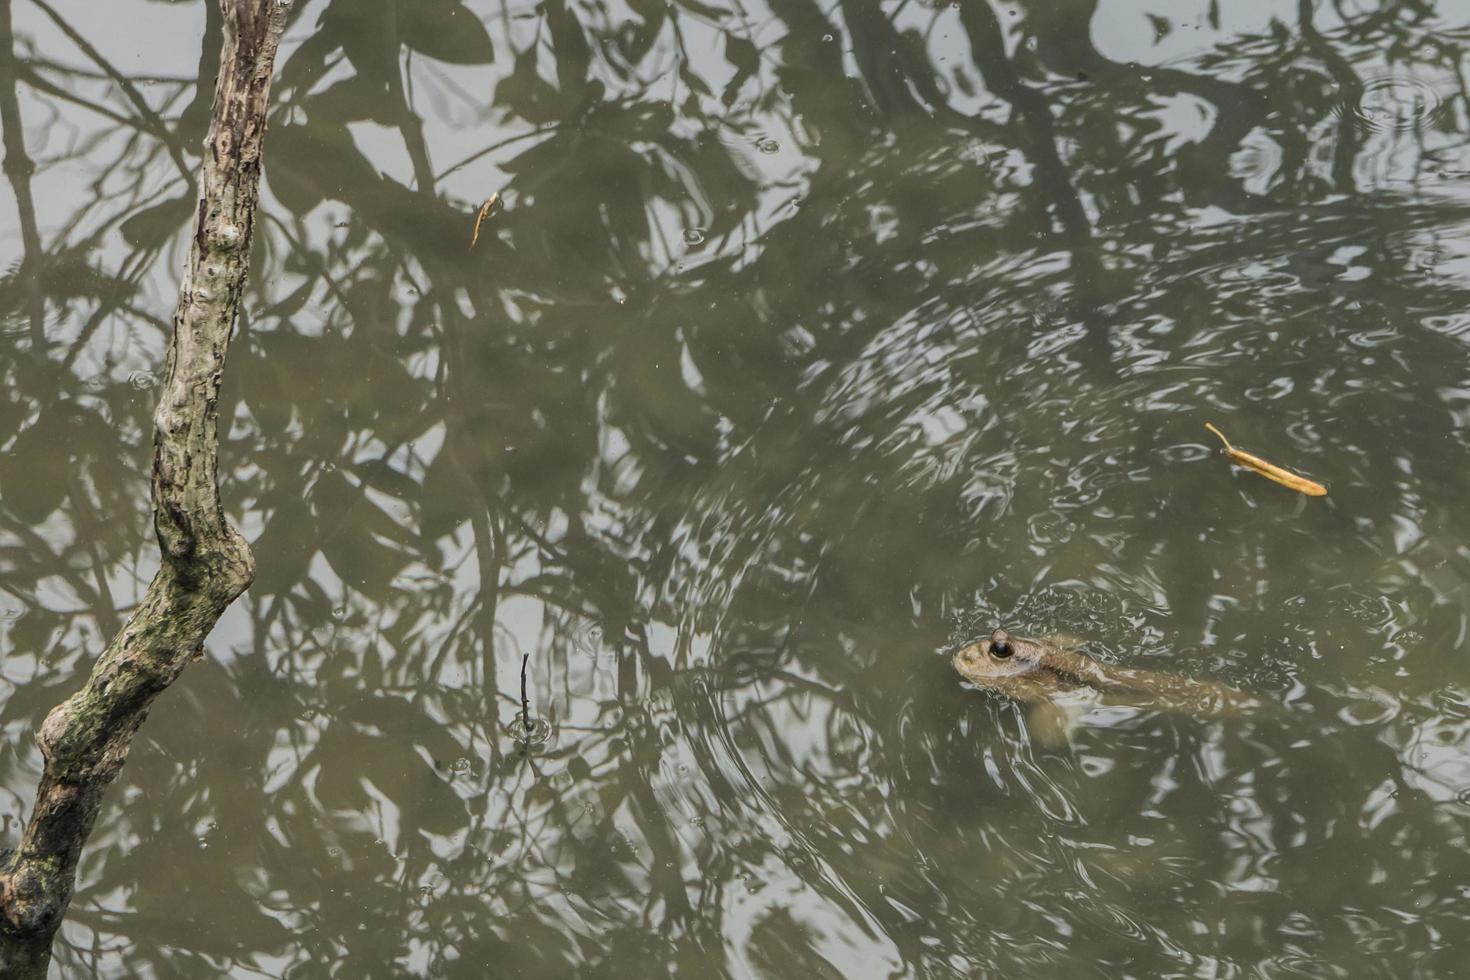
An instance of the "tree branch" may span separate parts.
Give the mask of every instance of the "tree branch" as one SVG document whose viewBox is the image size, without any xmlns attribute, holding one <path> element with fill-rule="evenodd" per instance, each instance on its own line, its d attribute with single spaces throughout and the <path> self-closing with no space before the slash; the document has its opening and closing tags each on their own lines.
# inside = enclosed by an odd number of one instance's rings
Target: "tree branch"
<svg viewBox="0 0 1470 980">
<path fill-rule="evenodd" d="M 196 655 L 225 608 L 249 586 L 255 570 L 249 546 L 223 515 L 216 482 L 218 393 L 228 345 L 247 271 L 259 185 L 261 150 L 274 59 L 292 0 L 220 0 L 224 16 L 223 55 L 202 167 L 194 239 L 180 293 L 155 422 L 152 498 L 163 562 L 139 608 L 103 653 L 82 689 L 49 713 L 37 738 L 46 763 L 32 814 L 19 846 L 0 875 L 0 979 L 44 977 L 53 936 L 71 899 L 80 851 L 95 824 L 103 794 L 125 761 L 130 743 L 154 700 Z"/>
</svg>

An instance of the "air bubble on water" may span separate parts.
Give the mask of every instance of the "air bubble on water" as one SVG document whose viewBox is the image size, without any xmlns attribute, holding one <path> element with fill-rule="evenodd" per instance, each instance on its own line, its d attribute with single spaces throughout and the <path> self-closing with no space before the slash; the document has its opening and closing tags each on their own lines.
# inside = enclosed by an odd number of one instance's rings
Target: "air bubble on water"
<svg viewBox="0 0 1470 980">
<path fill-rule="evenodd" d="M 684 242 L 689 245 L 697 245 L 702 244 L 705 240 L 705 232 L 703 228 L 691 227 L 684 230 L 683 235 Z"/>
<path fill-rule="evenodd" d="M 463 775 L 471 772 L 472 765 L 470 760 L 465 757 L 460 757 L 453 762 L 450 768 L 451 772 L 458 775 Z"/>
<path fill-rule="evenodd" d="M 333 609 L 331 614 L 333 619 L 340 621 L 346 618 L 348 611 L 347 606 L 341 606 Z"/>
<path fill-rule="evenodd" d="M 766 154 L 772 154 L 777 153 L 780 149 L 780 145 L 778 141 L 773 138 L 765 137 L 758 140 L 755 145 L 760 152 Z"/>
<path fill-rule="evenodd" d="M 834 35 L 830 33 L 823 35 L 821 39 L 824 42 L 829 43 L 834 41 L 835 39 Z"/>
<path fill-rule="evenodd" d="M 151 390 L 156 384 L 156 378 L 151 373 L 140 371 L 132 374 L 129 379 L 130 385 L 135 389 L 141 391 Z"/>
</svg>

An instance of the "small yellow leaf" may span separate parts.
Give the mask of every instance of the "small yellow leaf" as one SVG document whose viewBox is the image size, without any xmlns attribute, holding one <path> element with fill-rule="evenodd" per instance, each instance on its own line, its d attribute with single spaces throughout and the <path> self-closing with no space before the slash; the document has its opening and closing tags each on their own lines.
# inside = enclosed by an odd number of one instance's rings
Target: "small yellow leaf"
<svg viewBox="0 0 1470 980">
<path fill-rule="evenodd" d="M 1250 453 L 1234 448 L 1219 429 L 1207 422 L 1206 427 L 1220 438 L 1229 457 L 1234 461 L 1275 482 L 1309 496 L 1326 496 L 1327 488 L 1321 484 L 1291 472 Z"/>
</svg>

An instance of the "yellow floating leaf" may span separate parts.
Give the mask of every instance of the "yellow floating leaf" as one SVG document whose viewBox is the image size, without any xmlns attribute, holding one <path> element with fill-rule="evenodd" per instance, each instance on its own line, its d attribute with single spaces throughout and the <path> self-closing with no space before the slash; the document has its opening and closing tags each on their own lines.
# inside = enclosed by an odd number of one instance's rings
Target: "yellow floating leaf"
<svg viewBox="0 0 1470 980">
<path fill-rule="evenodd" d="M 1327 488 L 1321 484 L 1291 472 L 1250 453 L 1234 448 L 1219 429 L 1207 422 L 1206 427 L 1220 438 L 1229 457 L 1234 461 L 1275 482 L 1309 496 L 1326 496 Z"/>
</svg>

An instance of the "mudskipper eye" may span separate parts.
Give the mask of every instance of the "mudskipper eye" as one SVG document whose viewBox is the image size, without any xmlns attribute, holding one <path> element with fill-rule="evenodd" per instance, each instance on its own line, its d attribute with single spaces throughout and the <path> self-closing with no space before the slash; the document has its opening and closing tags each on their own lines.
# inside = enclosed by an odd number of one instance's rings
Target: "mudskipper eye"
<svg viewBox="0 0 1470 980">
<path fill-rule="evenodd" d="M 1003 630 L 997 629 L 992 634 L 990 640 L 990 653 L 997 658 L 1002 659 L 1010 657 L 1014 651 L 1010 643 L 1008 634 Z"/>
</svg>

